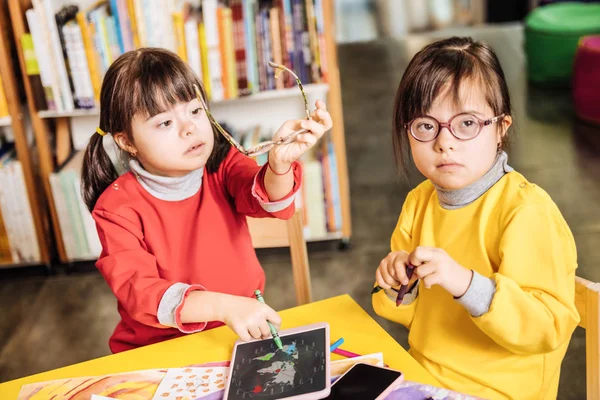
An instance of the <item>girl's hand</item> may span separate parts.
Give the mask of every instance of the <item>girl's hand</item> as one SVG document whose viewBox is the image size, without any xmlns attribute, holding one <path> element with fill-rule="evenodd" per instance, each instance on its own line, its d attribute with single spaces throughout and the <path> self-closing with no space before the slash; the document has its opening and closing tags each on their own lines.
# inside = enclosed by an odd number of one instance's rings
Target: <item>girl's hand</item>
<svg viewBox="0 0 600 400">
<path fill-rule="evenodd" d="M 414 283 L 417 279 L 415 275 L 409 280 L 406 273 L 406 269 L 408 265 L 408 257 L 409 255 L 406 251 L 390 252 L 381 262 L 376 272 L 376 281 L 379 286 L 384 289 L 389 289 L 392 287 L 397 287 L 401 285 L 406 285 Z"/>
<path fill-rule="evenodd" d="M 442 249 L 430 247 L 423 247 L 419 246 L 413 252 L 408 255 L 408 262 L 415 267 L 413 276 L 417 277 L 423 281 L 425 288 L 430 288 L 434 285 L 439 285 L 456 298 L 463 296 L 469 287 L 473 275 L 473 271 L 465 268 L 460 265 L 454 260 Z"/>
<path fill-rule="evenodd" d="M 271 333 L 267 321 L 269 321 L 279 329 L 281 323 L 281 319 L 277 313 L 271 308 L 255 299 L 238 296 L 228 296 L 220 303 L 223 308 L 223 316 L 221 320 L 228 326 L 244 341 L 248 341 L 252 339 L 265 339 L 271 337 Z"/>
<path fill-rule="evenodd" d="M 332 122 L 331 115 L 327 112 L 325 103 L 319 100 L 315 102 L 316 108 L 311 115 L 311 120 L 293 120 L 285 122 L 279 130 L 274 135 L 273 140 L 277 140 L 285 137 L 300 129 L 305 129 L 309 132 L 298 135 L 295 141 L 288 144 L 284 144 L 276 146 L 269 152 L 269 162 L 272 169 L 277 172 L 283 172 L 287 171 L 292 163 L 297 160 L 309 149 L 314 146 L 323 135 L 327 131 L 332 127 Z"/>
</svg>

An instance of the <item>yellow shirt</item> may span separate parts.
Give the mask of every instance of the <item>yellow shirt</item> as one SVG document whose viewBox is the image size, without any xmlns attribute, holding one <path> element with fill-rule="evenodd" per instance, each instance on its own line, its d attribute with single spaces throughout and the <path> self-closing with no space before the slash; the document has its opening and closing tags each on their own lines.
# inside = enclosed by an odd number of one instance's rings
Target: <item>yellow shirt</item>
<svg viewBox="0 0 600 400">
<path fill-rule="evenodd" d="M 496 289 L 488 312 L 475 318 L 447 292 L 438 285 L 426 290 L 421 282 L 418 295 L 413 303 L 397 307 L 383 290 L 372 296 L 376 314 L 409 327 L 410 352 L 437 380 L 450 389 L 490 399 L 556 399 L 561 365 L 571 336 L 579 321 L 574 301 L 574 281 L 577 264 L 574 239 L 558 208 L 545 191 L 528 181 L 518 172 L 509 172 L 477 200 L 461 209 L 448 210 L 441 207 L 434 187 L 430 181 L 425 181 L 408 194 L 391 240 L 391 251 L 403 250 L 410 252 L 418 246 L 429 246 L 443 249 L 462 266 L 494 280 Z"/>
</svg>

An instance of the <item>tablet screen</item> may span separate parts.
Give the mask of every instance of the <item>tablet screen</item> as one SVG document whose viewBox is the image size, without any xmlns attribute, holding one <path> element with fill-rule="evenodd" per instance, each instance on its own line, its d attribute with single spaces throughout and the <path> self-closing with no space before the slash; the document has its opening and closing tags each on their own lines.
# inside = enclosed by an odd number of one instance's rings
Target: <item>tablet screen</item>
<svg viewBox="0 0 600 400">
<path fill-rule="evenodd" d="M 283 350 L 278 350 L 272 339 L 239 344 L 236 348 L 235 355 L 231 365 L 231 376 L 227 400 L 248 399 L 252 398 L 267 399 L 278 399 L 315 392 L 325 389 L 327 380 L 326 357 L 327 336 L 325 327 L 282 336 Z"/>
</svg>

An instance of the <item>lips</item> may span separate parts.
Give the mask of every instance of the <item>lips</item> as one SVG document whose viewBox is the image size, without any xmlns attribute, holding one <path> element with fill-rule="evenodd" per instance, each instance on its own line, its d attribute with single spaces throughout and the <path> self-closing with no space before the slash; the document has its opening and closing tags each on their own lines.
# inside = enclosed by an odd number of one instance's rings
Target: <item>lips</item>
<svg viewBox="0 0 600 400">
<path fill-rule="evenodd" d="M 450 167 L 458 167 L 462 165 L 452 160 L 448 160 L 442 162 L 436 166 L 437 168 Z"/>
<path fill-rule="evenodd" d="M 203 142 L 198 142 L 192 145 L 187 149 L 185 153 L 188 153 L 196 151 L 200 149 L 201 149 L 204 144 Z"/>
</svg>

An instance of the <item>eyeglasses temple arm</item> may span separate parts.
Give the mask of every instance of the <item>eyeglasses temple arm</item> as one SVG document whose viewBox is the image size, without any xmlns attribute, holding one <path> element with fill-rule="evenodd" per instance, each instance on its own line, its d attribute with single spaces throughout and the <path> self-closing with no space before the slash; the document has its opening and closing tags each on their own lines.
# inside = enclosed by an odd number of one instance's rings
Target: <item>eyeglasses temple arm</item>
<svg viewBox="0 0 600 400">
<path fill-rule="evenodd" d="M 500 120 L 506 116 L 503 114 L 500 115 L 495 117 L 494 117 L 485 121 L 484 122 L 485 125 L 490 125 L 488 124 L 494 123 Z"/>
<path fill-rule="evenodd" d="M 299 78 L 293 71 L 286 67 L 286 66 L 269 61 L 268 65 L 276 70 L 275 74 L 275 78 L 277 78 L 280 71 L 285 71 L 292 75 L 295 79 L 302 94 L 305 106 L 306 119 L 310 119 L 310 113 L 307 100 L 306 95 L 304 91 L 303 86 Z"/>
<path fill-rule="evenodd" d="M 195 83 L 193 86 L 197 97 L 205 111 L 209 120 L 214 127 L 218 130 L 221 135 L 225 137 L 227 141 L 239 151 L 246 155 L 246 150 L 228 133 L 226 132 L 214 118 L 210 112 L 207 105 L 204 100 L 200 93 L 198 86 Z"/>
</svg>

